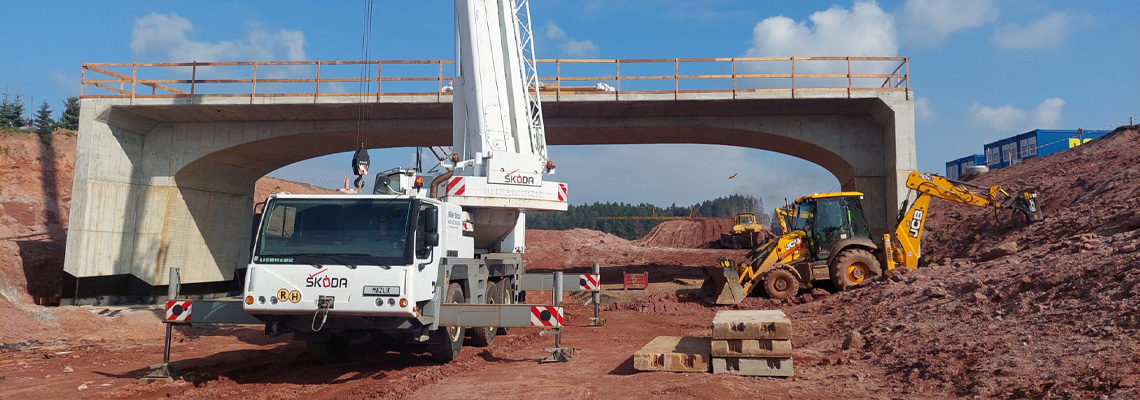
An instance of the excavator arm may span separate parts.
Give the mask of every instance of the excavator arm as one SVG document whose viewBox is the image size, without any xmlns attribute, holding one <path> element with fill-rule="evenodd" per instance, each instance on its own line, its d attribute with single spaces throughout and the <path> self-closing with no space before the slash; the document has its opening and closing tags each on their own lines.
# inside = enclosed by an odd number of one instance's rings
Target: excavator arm
<svg viewBox="0 0 1140 400">
<path fill-rule="evenodd" d="M 908 208 L 905 203 L 894 234 L 896 241 L 892 241 L 889 234 L 884 235 L 886 266 L 888 270 L 894 269 L 899 264 L 912 269 L 916 268 L 921 254 L 921 239 L 930 201 L 933 197 L 970 205 L 994 209 L 995 213 L 1004 210 L 1012 210 L 1025 216 L 1027 222 L 1036 222 L 1044 219 L 1036 201 L 1037 193 L 1033 190 L 1022 190 L 1012 194 L 999 186 L 986 187 L 948 179 L 941 176 L 911 171 L 905 185 L 918 194 Z"/>
</svg>

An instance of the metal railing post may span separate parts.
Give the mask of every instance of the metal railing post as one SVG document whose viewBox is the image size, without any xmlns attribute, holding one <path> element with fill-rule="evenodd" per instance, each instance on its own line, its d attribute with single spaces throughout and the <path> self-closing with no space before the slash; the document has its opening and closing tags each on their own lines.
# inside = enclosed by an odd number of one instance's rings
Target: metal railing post
<svg viewBox="0 0 1140 400">
<path fill-rule="evenodd" d="M 905 76 L 906 84 L 905 88 L 906 94 L 906 99 L 910 101 L 909 84 L 909 57 L 904 57 L 904 62 L 906 66 L 905 69 Z"/>
<path fill-rule="evenodd" d="M 550 354 L 547 358 L 541 360 L 540 363 L 557 362 L 567 362 L 571 360 L 573 349 L 562 347 L 562 331 L 563 327 L 561 323 L 555 332 L 554 330 L 555 340 L 554 347 L 546 349 Z M 561 308 L 563 298 L 562 294 L 563 288 L 563 274 L 560 270 L 553 273 L 553 281 L 552 294 L 554 307 Z M 553 317 L 558 319 L 558 316 Z"/>
<path fill-rule="evenodd" d="M 795 56 L 790 57 L 791 63 L 791 97 L 795 100 L 796 83 L 795 60 Z"/>
<path fill-rule="evenodd" d="M 196 72 L 197 62 L 192 60 L 192 70 L 191 85 L 190 98 L 192 103 L 194 101 L 196 81 Z"/>
<path fill-rule="evenodd" d="M 131 101 L 132 105 L 134 100 L 136 95 L 137 75 L 138 63 L 134 62 L 132 65 L 132 80 Z"/>
<path fill-rule="evenodd" d="M 168 287 L 167 300 L 173 300 L 178 297 L 180 286 L 179 267 L 171 267 Z M 172 334 L 172 323 L 166 323 L 166 333 L 164 347 L 164 353 L 163 364 L 169 364 Z"/>
<path fill-rule="evenodd" d="M 847 76 L 848 80 L 847 95 L 850 100 L 852 91 L 852 86 L 853 84 L 851 74 L 852 73 L 851 68 L 851 60 L 850 56 L 846 57 L 847 69 Z"/>
<path fill-rule="evenodd" d="M 674 100 L 677 100 L 679 97 L 679 59 L 675 57 L 675 76 L 674 74 L 675 83 Z"/>
<path fill-rule="evenodd" d="M 732 65 L 733 85 L 733 99 L 737 99 L 737 85 L 738 87 L 737 79 L 737 61 L 735 57 L 731 60 Z"/>
<path fill-rule="evenodd" d="M 317 103 L 319 94 L 320 78 L 320 73 L 321 61 L 317 61 L 316 64 L 315 90 L 314 92 L 313 101 L 315 103 Z"/>
<path fill-rule="evenodd" d="M 557 307 L 562 305 L 562 296 L 563 274 L 560 270 L 554 273 L 554 278 L 552 294 L 553 298 L 553 305 Z M 558 332 L 555 336 L 555 348 L 561 348 L 561 328 L 559 328 Z"/>
<path fill-rule="evenodd" d="M 621 60 L 616 58 L 615 63 L 615 69 L 616 77 L 615 75 L 616 84 L 615 97 L 615 101 L 620 101 L 621 83 L 621 77 L 620 66 Z"/>
<path fill-rule="evenodd" d="M 594 315 L 588 326 L 604 326 L 606 320 L 600 317 L 600 299 L 601 301 L 600 293 L 601 289 L 600 268 L 600 264 L 594 263 L 592 270 L 592 274 L 598 277 L 597 285 L 598 284 L 597 290 L 593 291 L 592 296 L 592 300 L 594 308 Z"/>
<path fill-rule="evenodd" d="M 256 61 L 252 63 L 252 86 L 251 91 L 250 104 L 253 104 L 256 96 L 257 72 L 257 63 Z"/>
<path fill-rule="evenodd" d="M 382 61 L 377 59 L 377 83 L 376 102 L 380 101 L 381 94 L 382 72 Z"/>
</svg>

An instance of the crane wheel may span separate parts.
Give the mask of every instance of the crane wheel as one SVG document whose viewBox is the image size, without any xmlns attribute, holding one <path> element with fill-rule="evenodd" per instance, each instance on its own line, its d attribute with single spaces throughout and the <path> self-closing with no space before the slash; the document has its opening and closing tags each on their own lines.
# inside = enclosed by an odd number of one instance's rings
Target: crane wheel
<svg viewBox="0 0 1140 400">
<path fill-rule="evenodd" d="M 837 290 L 843 291 L 861 284 L 869 279 L 882 273 L 879 261 L 868 251 L 861 249 L 847 249 L 842 252 L 834 259 L 830 269 L 832 281 Z"/>
<path fill-rule="evenodd" d="M 441 326 L 430 334 L 434 342 L 428 346 L 433 359 L 443 362 L 449 362 L 457 358 L 463 345 L 464 335 L 464 327 L 447 327 Z M 448 288 L 444 303 L 465 303 L 465 299 L 462 288 L 459 284 L 452 282 Z"/>
<path fill-rule="evenodd" d="M 486 347 L 491 345 L 496 337 L 498 330 L 496 327 L 473 327 L 469 329 L 471 337 L 471 342 L 474 347 Z M 500 286 L 504 281 L 498 282 L 488 282 L 486 293 L 486 300 L 487 304 L 504 304 L 503 293 Z"/>
<path fill-rule="evenodd" d="M 792 297 L 798 293 L 799 283 L 795 276 L 786 269 L 781 268 L 770 271 L 766 274 L 764 280 L 764 287 L 767 297 L 778 300 L 783 300 Z"/>
<path fill-rule="evenodd" d="M 499 294 L 501 300 L 497 303 L 506 304 L 515 304 L 514 298 L 511 296 L 512 278 L 507 277 L 495 284 L 495 289 Z M 500 327 L 502 328 L 497 328 L 497 335 L 505 335 L 510 332 L 510 328 Z"/>
<path fill-rule="evenodd" d="M 329 363 L 344 360 L 349 353 L 349 342 L 347 338 L 340 336 L 332 336 L 325 340 L 311 340 L 306 343 L 311 359 L 318 363 Z"/>
</svg>

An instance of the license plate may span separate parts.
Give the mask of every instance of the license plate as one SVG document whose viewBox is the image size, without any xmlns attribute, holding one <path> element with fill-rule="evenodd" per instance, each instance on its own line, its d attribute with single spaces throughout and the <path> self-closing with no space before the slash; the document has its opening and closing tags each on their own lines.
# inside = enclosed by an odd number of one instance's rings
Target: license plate
<svg viewBox="0 0 1140 400">
<path fill-rule="evenodd" d="M 366 296 L 400 296 L 400 286 L 364 286 L 363 295 Z"/>
</svg>

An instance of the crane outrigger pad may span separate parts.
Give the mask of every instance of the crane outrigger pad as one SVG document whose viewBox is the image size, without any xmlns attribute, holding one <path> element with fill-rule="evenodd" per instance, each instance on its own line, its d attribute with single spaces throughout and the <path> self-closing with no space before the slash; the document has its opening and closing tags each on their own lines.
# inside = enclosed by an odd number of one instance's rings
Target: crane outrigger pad
<svg viewBox="0 0 1140 400">
<path fill-rule="evenodd" d="M 740 283 L 740 276 L 736 270 L 731 266 L 705 266 L 704 270 L 706 274 L 706 278 L 702 286 L 701 291 L 702 295 L 708 298 L 713 299 L 713 303 L 717 305 L 731 305 L 738 304 L 746 298 L 747 294 Z"/>
</svg>

